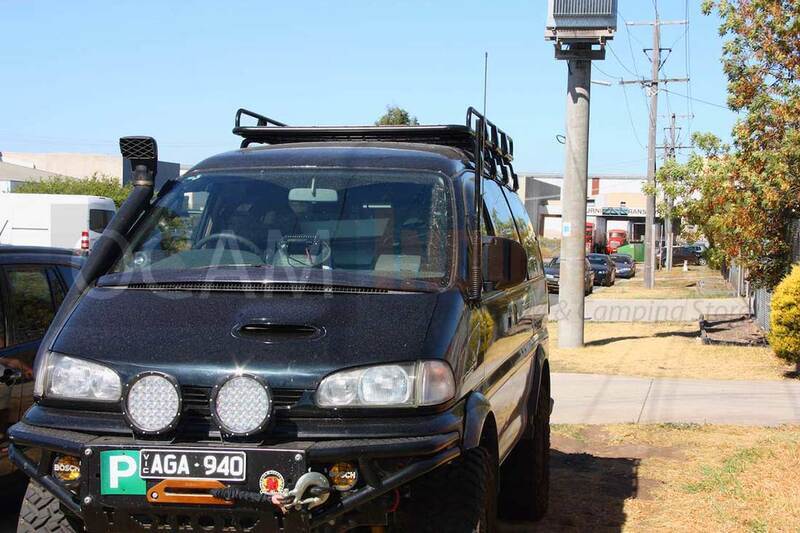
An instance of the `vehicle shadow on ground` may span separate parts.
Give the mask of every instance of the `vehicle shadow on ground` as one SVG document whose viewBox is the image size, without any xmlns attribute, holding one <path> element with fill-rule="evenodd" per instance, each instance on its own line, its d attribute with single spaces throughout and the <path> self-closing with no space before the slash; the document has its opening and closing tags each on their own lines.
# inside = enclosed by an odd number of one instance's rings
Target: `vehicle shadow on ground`
<svg viewBox="0 0 800 533">
<path fill-rule="evenodd" d="M 551 482 L 549 510 L 547 516 L 539 523 L 520 523 L 500 522 L 498 533 L 556 532 L 565 531 L 576 532 L 621 532 L 626 519 L 624 504 L 627 499 L 641 496 L 637 471 L 640 460 L 633 458 L 600 457 L 587 453 L 567 453 L 553 449 L 551 453 Z"/>
</svg>

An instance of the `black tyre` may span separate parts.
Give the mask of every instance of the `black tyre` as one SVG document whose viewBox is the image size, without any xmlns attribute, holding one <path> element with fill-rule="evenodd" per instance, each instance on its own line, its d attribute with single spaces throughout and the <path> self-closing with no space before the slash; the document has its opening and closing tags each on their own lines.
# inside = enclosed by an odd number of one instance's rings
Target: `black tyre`
<svg viewBox="0 0 800 533">
<path fill-rule="evenodd" d="M 504 519 L 516 521 L 537 521 L 543 518 L 547 512 L 549 501 L 550 469 L 549 461 L 550 451 L 550 394 L 549 383 L 546 379 L 540 390 L 537 409 L 531 421 L 530 429 L 511 452 L 502 466 L 499 505 L 499 516 Z"/>
<path fill-rule="evenodd" d="M 39 532 L 58 533 L 75 533 L 83 530 L 77 518 L 66 514 L 62 509 L 58 500 L 40 485 L 30 481 L 24 497 L 19 517 L 17 529 L 17 533 L 35 533 Z"/>
<path fill-rule="evenodd" d="M 434 533 L 494 533 L 497 509 L 496 461 L 486 448 L 479 447 L 466 451 L 459 459 L 420 478 L 411 485 L 411 498 L 402 504 L 397 514 L 395 532 Z"/>
</svg>

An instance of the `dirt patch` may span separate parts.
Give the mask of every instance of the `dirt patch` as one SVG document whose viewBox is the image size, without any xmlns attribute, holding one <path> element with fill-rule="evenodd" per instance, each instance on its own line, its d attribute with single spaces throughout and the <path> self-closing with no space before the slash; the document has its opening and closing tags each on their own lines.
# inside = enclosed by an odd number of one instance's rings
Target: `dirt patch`
<svg viewBox="0 0 800 533">
<path fill-rule="evenodd" d="M 764 346 L 768 344 L 764 333 L 753 319 L 746 315 L 708 315 L 700 318 L 701 339 L 706 344 L 716 344 L 740 346 Z"/>
<path fill-rule="evenodd" d="M 800 427 L 761 428 L 688 424 L 660 424 L 656 425 L 614 425 L 608 426 L 552 425 L 550 510 L 544 520 L 537 524 L 502 523 L 499 530 L 504 533 L 541 532 L 598 532 L 705 531 L 747 532 L 766 531 L 799 531 L 800 507 L 795 504 L 800 488 L 800 477 L 789 474 L 800 470 Z"/>
</svg>

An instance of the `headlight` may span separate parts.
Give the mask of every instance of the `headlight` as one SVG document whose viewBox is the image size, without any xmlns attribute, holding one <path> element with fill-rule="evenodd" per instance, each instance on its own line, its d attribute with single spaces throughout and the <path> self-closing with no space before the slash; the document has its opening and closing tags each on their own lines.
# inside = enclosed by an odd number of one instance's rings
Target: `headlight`
<svg viewBox="0 0 800 533">
<path fill-rule="evenodd" d="M 181 410 L 181 398 L 177 382 L 173 378 L 157 372 L 146 372 L 137 376 L 129 387 L 125 404 L 125 415 L 132 426 L 140 432 L 154 434 L 163 432 L 175 426 Z"/>
<path fill-rule="evenodd" d="M 216 389 L 212 396 L 212 414 L 223 432 L 235 435 L 247 435 L 257 432 L 265 426 L 269 419 L 271 404 L 271 397 L 268 387 L 256 378 L 248 375 L 234 375 L 226 380 Z"/>
<path fill-rule="evenodd" d="M 112 402 L 118 401 L 121 395 L 121 382 L 119 376 L 111 369 L 103 365 L 72 357 L 51 352 L 47 352 L 37 373 L 34 388 L 35 394 L 48 398 Z"/>
<path fill-rule="evenodd" d="M 322 380 L 316 395 L 317 404 L 322 407 L 415 407 L 441 404 L 453 398 L 455 394 L 455 384 L 453 374 L 448 364 L 442 361 L 421 361 L 414 363 L 405 363 L 373 366 L 342 371 L 331 375 Z"/>
</svg>

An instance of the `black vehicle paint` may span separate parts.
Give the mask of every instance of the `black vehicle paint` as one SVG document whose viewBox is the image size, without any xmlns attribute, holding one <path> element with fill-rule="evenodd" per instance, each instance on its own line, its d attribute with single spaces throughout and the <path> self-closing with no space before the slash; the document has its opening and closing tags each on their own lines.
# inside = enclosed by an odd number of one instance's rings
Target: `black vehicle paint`
<svg viewBox="0 0 800 533">
<path fill-rule="evenodd" d="M 457 457 L 464 449 L 495 441 L 497 458 L 501 462 L 529 428 L 529 420 L 535 409 L 549 408 L 535 403 L 547 367 L 547 297 L 542 265 L 534 261 L 524 282 L 501 291 L 484 282 L 479 302 L 474 300 L 468 289 L 470 219 L 473 175 L 471 158 L 459 148 L 414 143 L 328 142 L 240 150 L 205 160 L 187 174 L 188 178 L 201 172 L 293 168 L 303 166 L 341 169 L 414 170 L 440 173 L 452 188 L 454 226 L 452 272 L 445 287 L 408 283 L 364 286 L 351 277 L 339 288 L 321 292 L 311 288 L 316 284 L 239 270 L 233 279 L 226 279 L 226 269 L 173 272 L 161 280 L 136 280 L 109 274 L 116 251 L 108 239 L 103 250 L 108 255 L 93 260 L 80 286 L 71 292 L 70 309 L 60 312 L 43 349 L 107 365 L 117 371 L 123 383 L 148 370 L 172 375 L 185 393 L 202 396 L 223 377 L 244 369 L 265 379 L 283 403 L 276 405 L 273 423 L 262 433 L 241 439 L 228 439 L 225 445 L 270 447 L 300 441 L 311 462 L 356 457 L 414 457 L 404 468 L 376 483 L 369 483 L 371 464 L 358 460 L 368 482 L 333 506 L 311 516 L 313 525 L 345 514 L 360 517 L 359 505 L 382 507 L 381 495 Z M 100 446 L 141 447 L 151 441 L 128 426 L 119 402 L 64 401 L 43 397 L 14 429 L 14 459 L 60 498 L 71 498 L 71 507 L 92 528 L 101 528 L 105 518 L 91 488 L 84 483 L 73 497 L 52 484 L 52 478 L 40 476 L 23 449 L 28 446 L 44 447 L 43 472 L 57 450 L 92 456 Z M 314 394 L 321 380 L 332 372 L 368 364 L 425 360 L 445 360 L 455 373 L 457 391 L 453 400 L 431 407 L 327 409 L 316 406 Z M 220 432 L 207 417 L 190 416 L 185 404 L 178 428 L 158 437 L 160 446 L 180 441 L 183 446 L 219 446 Z M 240 335 L 243 326 L 264 324 L 316 333 L 269 342 Z M 135 207 L 128 206 L 124 221 L 115 218 L 105 236 L 115 231 L 128 238 L 137 232 Z M 104 507 L 120 507 L 126 520 L 136 510 L 157 512 L 138 499 L 102 499 Z M 139 206 L 148 195 L 146 190 L 134 200 Z M 92 459 L 86 459 L 89 470 L 97 468 Z M 515 220 L 516 230 L 527 221 Z"/>
</svg>

